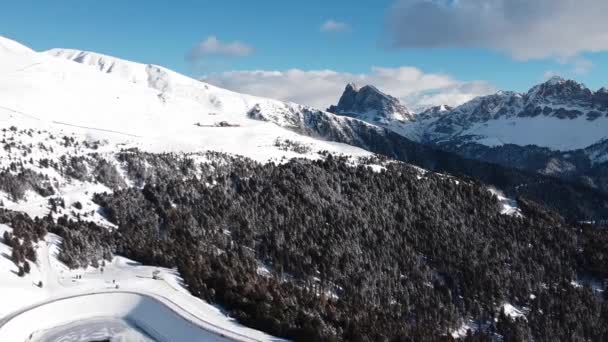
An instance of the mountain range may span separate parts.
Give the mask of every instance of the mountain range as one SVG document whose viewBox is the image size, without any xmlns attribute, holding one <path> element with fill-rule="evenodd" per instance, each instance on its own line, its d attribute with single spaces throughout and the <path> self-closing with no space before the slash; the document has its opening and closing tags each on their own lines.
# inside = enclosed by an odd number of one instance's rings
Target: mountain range
<svg viewBox="0 0 608 342">
<path fill-rule="evenodd" d="M 502 91 L 495 94 L 476 98 L 457 107 L 439 106 L 414 114 L 395 98 L 382 92 L 373 86 L 366 86 L 359 89 L 356 85 L 348 84 L 337 106 L 331 106 L 328 111 L 379 125 L 417 142 L 461 155 L 465 157 L 573 180 L 604 191 L 608 191 L 607 179 L 608 167 L 608 89 L 604 88 L 594 91 L 575 81 L 554 77 L 524 93 Z M 394 114 L 407 113 L 406 117 Z"/>
</svg>

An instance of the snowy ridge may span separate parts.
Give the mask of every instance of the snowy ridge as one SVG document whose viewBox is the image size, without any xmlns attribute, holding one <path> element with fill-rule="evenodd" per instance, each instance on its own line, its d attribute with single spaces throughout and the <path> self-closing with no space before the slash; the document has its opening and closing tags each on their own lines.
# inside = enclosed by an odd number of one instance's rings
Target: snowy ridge
<svg viewBox="0 0 608 342">
<path fill-rule="evenodd" d="M 3 37 L 4 50 L 0 50 L 0 73 L 4 74 L 0 82 L 0 121 L 5 128 L 11 126 L 41 128 L 53 131 L 73 132 L 100 140 L 106 139 L 115 143 L 135 145 L 141 149 L 154 152 L 171 151 L 193 152 L 211 150 L 240 154 L 259 160 L 299 156 L 291 151 L 284 151 L 275 146 L 276 138 L 287 139 L 312 146 L 309 156 L 313 158 L 317 151 L 325 150 L 336 153 L 369 155 L 363 150 L 342 144 L 323 141 L 298 134 L 279 126 L 287 126 L 291 116 L 301 110 L 303 106 L 236 93 L 209 85 L 158 66 L 131 62 L 99 54 L 74 50 L 55 49 L 42 53 L 32 51 Z M 271 122 L 263 122 L 248 117 L 248 113 L 254 106 L 277 117 Z"/>
<path fill-rule="evenodd" d="M 145 65 L 124 60 L 101 54 L 71 49 L 56 49 L 47 50 L 45 53 L 52 56 L 66 59 L 97 68 L 101 72 L 115 75 L 132 83 L 146 85 L 151 88 L 164 92 L 171 92 L 169 81 L 171 77 L 176 77 L 177 74 L 171 75 L 169 70 L 158 66 L 149 64 Z"/>
<path fill-rule="evenodd" d="M 34 51 L 31 49 L 13 40 L 0 36 L 0 52 L 5 53 L 17 54 L 22 53 L 30 53 Z"/>
<path fill-rule="evenodd" d="M 524 145 L 534 145 L 563 151 L 584 148 L 604 139 L 608 130 L 608 98 L 602 90 L 594 92 L 577 82 L 556 77 L 531 89 L 526 93 L 504 92 L 477 98 L 454 109 L 449 113 L 424 128 L 427 142 L 455 141 L 462 142 L 474 142 L 489 146 L 508 144 Z"/>
</svg>

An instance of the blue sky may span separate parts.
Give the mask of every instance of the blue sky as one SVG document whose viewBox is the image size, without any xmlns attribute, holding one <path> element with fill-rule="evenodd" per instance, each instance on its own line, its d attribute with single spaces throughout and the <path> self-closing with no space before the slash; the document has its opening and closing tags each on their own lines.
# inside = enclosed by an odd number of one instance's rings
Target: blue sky
<svg viewBox="0 0 608 342">
<path fill-rule="evenodd" d="M 195 77 L 237 70 L 285 71 L 290 69 L 309 70 L 330 70 L 350 75 L 369 74 L 372 66 L 388 68 L 413 67 L 424 73 L 446 75 L 459 82 L 481 80 L 495 88 L 522 91 L 543 80 L 547 75 L 556 73 L 582 81 L 592 88 L 608 85 L 608 55 L 602 42 L 591 41 L 567 49 L 558 43 L 541 50 L 528 51 L 514 43 L 523 33 L 512 33 L 515 38 L 505 47 L 492 42 L 501 40 L 505 32 L 498 32 L 499 37 L 470 37 L 465 34 L 452 36 L 452 31 L 458 29 L 458 20 L 470 14 L 466 3 L 473 0 L 447 1 L 463 7 L 459 13 L 449 14 L 446 20 L 435 12 L 417 9 L 414 5 L 425 4 L 427 0 L 322 1 L 318 0 L 298 1 L 271 0 L 173 1 L 114 0 L 98 1 L 67 0 L 41 1 L 19 0 L 4 3 L 0 16 L 0 34 L 16 40 L 36 50 L 62 47 L 96 51 L 136 61 L 158 64 Z M 227 53 L 204 53 L 194 62 L 186 58 L 189 50 L 210 37 L 216 37 L 221 44 L 239 43 L 251 49 L 245 56 L 231 56 Z M 321 31 L 321 26 L 329 20 L 345 25 L 332 32 Z M 503 10 L 505 0 L 483 0 Z M 216 82 L 238 88 L 238 81 L 222 79 Z M 504 28 L 509 41 L 510 27 L 525 26 L 528 22 L 518 22 Z M 532 36 L 540 41 L 550 40 L 555 37 Z M 440 21 L 453 23 L 450 27 L 440 27 Z M 260 87 L 247 88 L 253 93 Z M 523 8 L 527 14 L 535 9 Z M 570 0 L 551 0 L 556 3 Z M 596 0 L 599 5 L 606 0 Z M 565 33 L 555 32 L 556 37 Z M 521 9 L 505 9 L 513 12 Z"/>
</svg>

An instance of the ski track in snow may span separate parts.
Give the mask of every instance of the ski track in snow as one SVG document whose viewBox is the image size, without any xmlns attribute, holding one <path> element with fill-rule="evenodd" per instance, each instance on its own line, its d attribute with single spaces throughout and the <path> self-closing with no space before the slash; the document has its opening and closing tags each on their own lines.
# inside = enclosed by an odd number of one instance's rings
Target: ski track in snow
<svg viewBox="0 0 608 342">
<path fill-rule="evenodd" d="M 43 320 L 48 330 L 62 330 L 61 335 L 67 335 L 74 329 L 56 329 L 62 326 L 69 325 L 88 320 L 95 320 L 98 325 L 105 322 L 119 321 L 128 322 L 135 326 L 158 341 L 216 341 L 262 341 L 208 322 L 192 314 L 184 308 L 167 298 L 143 291 L 134 291 L 109 290 L 87 293 L 52 299 L 21 310 L 0 320 L 0 337 L 3 341 L 8 340 L 20 340 L 25 336 L 26 341 L 52 340 L 47 337 L 48 331 L 42 330 L 29 332 L 23 328 L 27 323 Z M 99 330 L 85 324 L 78 324 L 80 329 Z M 54 318 L 53 312 L 61 312 L 61 320 Z M 98 318 L 104 316 L 111 317 L 106 319 Z M 89 338 L 88 333 L 81 337 Z M 84 311 L 81 307 L 88 307 Z M 110 333 L 107 337 L 114 336 Z"/>
<path fill-rule="evenodd" d="M 151 337 L 150 341 L 245 341 L 282 341 L 265 334 L 242 326 L 226 316 L 218 309 L 190 295 L 182 286 L 175 270 L 144 266 L 125 258 L 117 257 L 102 270 L 93 268 L 70 270 L 57 259 L 61 239 L 53 234 L 48 234 L 46 240 L 37 244 L 38 261 L 30 274 L 20 278 L 13 274 L 0 277 L 3 290 L 0 294 L 0 299 L 6 306 L 0 312 L 0 341 L 90 341 L 93 336 L 109 338 L 113 341 L 146 341 L 146 336 Z M 14 282 L 20 285 L 18 291 L 35 295 L 28 297 L 13 298 Z M 10 248 L 0 243 L 0 249 L 8 254 Z M 11 230 L 6 225 L 0 225 L 0 231 Z M 51 339 L 52 336 L 65 336 L 70 339 Z M 38 280 L 44 281 L 42 289 L 37 286 Z M 8 258 L 0 262 L 12 263 Z M 6 313 L 11 307 L 14 311 Z M 39 301 L 40 296 L 47 298 Z M 158 277 L 153 279 L 157 271 Z"/>
</svg>

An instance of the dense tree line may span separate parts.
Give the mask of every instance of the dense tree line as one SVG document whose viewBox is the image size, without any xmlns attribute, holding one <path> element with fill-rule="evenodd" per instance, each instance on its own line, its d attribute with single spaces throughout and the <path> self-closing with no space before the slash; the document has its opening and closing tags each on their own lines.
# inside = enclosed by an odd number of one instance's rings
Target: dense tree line
<svg viewBox="0 0 608 342">
<path fill-rule="evenodd" d="M 601 280 L 607 273 L 607 231 L 590 226 L 567 224 L 559 215 L 521 197 L 518 202 L 524 217 L 500 215 L 498 200 L 479 184 L 429 172 L 422 177 L 418 170 L 402 164 L 387 164 L 384 170 L 376 173 L 366 166 L 352 167 L 345 160 L 331 156 L 319 161 L 293 160 L 283 165 L 261 164 L 238 158 L 207 164 L 199 169 L 191 160 L 170 155 L 129 154 L 121 156 L 143 187 L 119 190 L 112 194 L 98 194 L 94 200 L 104 208 L 106 217 L 120 228 L 102 240 L 112 251 L 150 264 L 177 266 L 193 294 L 224 306 L 231 314 L 245 324 L 279 335 L 305 341 L 445 340 L 468 317 L 490 326 L 469 338 L 483 340 L 498 334 L 509 340 L 595 340 L 608 338 L 608 309 L 597 293 L 586 287 L 574 287 L 571 282 L 583 276 Z M 502 302 L 528 308 L 525 319 L 513 319 L 501 312 Z M 269 270 L 268 274 L 259 271 L 260 266 Z M 66 248 L 65 253 L 79 253 Z"/>
<path fill-rule="evenodd" d="M 35 243 L 44 238 L 47 232 L 45 224 L 38 218 L 33 220 L 28 216 L 22 213 L 14 212 L 0 208 L 0 223 L 5 224 L 9 224 L 12 228 L 12 234 L 5 230 L 2 239 L 3 243 L 12 248 L 12 250 L 10 258 L 18 268 L 18 275 L 23 276 L 31 270 L 30 262 L 36 263 L 37 259 L 37 254 L 35 248 Z"/>
<path fill-rule="evenodd" d="M 451 142 L 437 145 L 437 147 L 446 151 L 460 155 L 466 158 L 479 160 L 504 166 L 510 168 L 515 168 L 550 175 L 598 189 L 604 192 L 608 192 L 608 162 L 595 161 L 590 157 L 598 151 L 605 150 L 608 143 L 602 142 L 583 149 L 571 151 L 556 151 L 546 148 L 531 145 L 523 146 L 508 144 L 490 147 L 474 143 L 455 144 Z"/>
<path fill-rule="evenodd" d="M 256 163 L 250 160 L 212 153 L 205 156 L 206 163 L 197 163 L 192 157 L 172 154 L 147 154 L 133 150 L 117 155 L 134 187 L 109 186 L 116 190 L 111 194 L 96 194 L 95 198 L 105 217 L 119 228 L 112 230 L 87 222 L 58 218 L 30 219 L 23 215 L 2 211 L 2 222 L 21 226 L 32 238 L 48 230 L 64 237 L 60 258 L 71 267 L 83 266 L 119 254 L 152 265 L 177 267 L 190 291 L 198 297 L 220 304 L 240 322 L 276 335 L 303 341 L 424 341 L 451 340 L 450 334 L 470 318 L 483 329 L 468 334 L 465 340 L 484 341 L 501 335 L 505 341 L 608 340 L 608 302 L 581 279 L 600 281 L 608 276 L 608 230 L 594 226 L 568 224 L 560 215 L 522 197 L 517 200 L 524 217 L 500 215 L 498 200 L 478 182 L 418 170 L 400 163 L 386 163 L 379 173 L 364 165 L 354 166 L 344 158 L 328 155 L 320 161 L 292 160 L 281 165 Z M 512 318 L 501 309 L 505 302 L 524 309 L 525 317 Z M 114 175 L 111 164 L 106 164 L 104 174 Z"/>
<path fill-rule="evenodd" d="M 469 149 L 465 146 L 459 151 L 447 151 L 413 142 L 394 132 L 369 125 L 357 120 L 347 121 L 337 125 L 325 113 L 310 109 L 304 108 L 301 116 L 294 116 L 291 128 L 303 134 L 322 137 L 360 147 L 375 153 L 418 166 L 433 171 L 451 174 L 461 178 L 474 179 L 499 188 L 512 197 L 522 196 L 533 200 L 557 211 L 570 222 L 608 220 L 608 197 L 606 181 L 608 177 L 606 165 L 580 161 L 589 157 L 580 150 L 569 155 L 568 160 L 578 165 L 585 164 L 588 169 L 581 177 L 567 177 L 563 179 L 540 174 L 521 165 L 533 160 L 536 168 L 549 163 L 553 158 L 539 156 L 544 150 L 539 148 L 537 153 L 508 145 L 501 148 L 502 153 L 493 149 L 484 153 L 499 159 L 477 157 L 464 153 Z M 103 183 L 112 189 L 123 188 L 127 185 L 116 166 L 127 166 L 127 178 L 142 181 L 150 174 L 154 177 L 164 177 L 149 166 L 133 163 L 128 160 L 133 151 L 118 154 L 119 161 L 98 153 L 99 141 L 79 141 L 72 136 L 55 136 L 48 132 L 11 128 L 1 130 L 3 149 L 13 152 L 9 159 L 15 158 L 8 167 L 0 168 L 0 190 L 10 194 L 13 201 L 23 200 L 26 190 L 32 190 L 45 197 L 54 194 L 53 184 L 56 180 L 29 170 L 28 164 L 53 169 L 66 179 Z M 310 146 L 295 143 L 288 140 L 276 140 L 274 146 L 301 154 L 310 152 Z M 56 160 L 46 158 L 32 160 L 32 151 L 53 153 L 58 144 L 63 149 Z M 269 120 L 257 105 L 248 115 L 254 119 Z M 35 135 L 45 136 L 45 141 L 38 144 L 37 148 L 27 141 Z M 499 165 L 501 158 L 507 158 L 516 168 Z M 171 153 L 157 159 L 171 163 Z M 468 157 L 481 159 L 489 162 L 462 158 L 458 152 Z M 192 164 L 193 159 L 183 159 Z"/>
<path fill-rule="evenodd" d="M 592 188 L 587 182 L 581 183 L 579 179 L 562 179 L 529 171 L 498 165 L 495 160 L 484 161 L 468 159 L 455 153 L 442 150 L 434 146 L 429 146 L 415 142 L 390 130 L 373 126 L 358 120 L 341 120 L 338 124 L 335 118 L 320 111 L 304 107 L 299 115 L 291 116 L 287 127 L 301 134 L 313 136 L 320 136 L 327 140 L 340 142 L 359 147 L 363 149 L 430 170 L 478 180 L 501 189 L 511 197 L 524 196 L 557 211 L 569 221 L 574 222 L 588 220 L 608 220 L 608 194 L 603 187 L 596 184 Z M 264 113 L 260 106 L 254 106 L 248 114 L 251 119 L 275 121 L 273 113 Z M 601 167 L 590 174 L 590 178 L 603 183 L 607 168 Z"/>
</svg>

